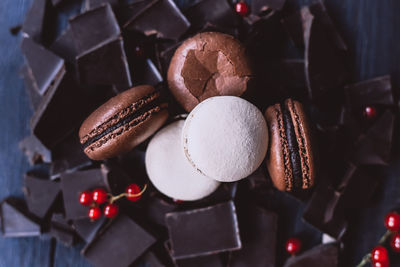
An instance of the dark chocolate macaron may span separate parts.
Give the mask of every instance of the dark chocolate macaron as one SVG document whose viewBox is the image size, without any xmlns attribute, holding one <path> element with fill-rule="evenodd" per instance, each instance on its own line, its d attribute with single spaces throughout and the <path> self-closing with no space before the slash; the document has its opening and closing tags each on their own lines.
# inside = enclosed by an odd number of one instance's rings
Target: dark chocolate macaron
<svg viewBox="0 0 400 267">
<path fill-rule="evenodd" d="M 307 118 L 301 103 L 291 99 L 287 99 L 283 104 L 276 104 L 270 107 L 266 110 L 265 115 L 269 129 L 270 142 L 269 151 L 267 157 L 267 166 L 272 180 L 275 186 L 280 190 L 294 192 L 309 188 L 313 186 L 316 174 L 315 157 L 312 142 L 311 132 Z"/>
<path fill-rule="evenodd" d="M 247 89 L 252 74 L 249 61 L 246 55 L 245 48 L 240 42 L 230 35 L 214 32 L 204 32 L 186 40 L 176 51 L 171 61 L 168 71 L 168 81 L 169 87 L 172 93 L 185 110 L 189 112 L 198 104 L 209 97 L 225 95 L 236 96 L 241 96 Z"/>
<path fill-rule="evenodd" d="M 128 90 L 110 99 L 91 114 L 82 124 L 79 133 L 80 141 L 88 157 L 94 160 L 102 160 L 116 156 L 127 152 L 142 142 L 158 130 L 166 120 L 168 116 L 167 103 L 160 99 L 160 93 L 151 86 L 147 85 L 141 85 Z"/>
</svg>

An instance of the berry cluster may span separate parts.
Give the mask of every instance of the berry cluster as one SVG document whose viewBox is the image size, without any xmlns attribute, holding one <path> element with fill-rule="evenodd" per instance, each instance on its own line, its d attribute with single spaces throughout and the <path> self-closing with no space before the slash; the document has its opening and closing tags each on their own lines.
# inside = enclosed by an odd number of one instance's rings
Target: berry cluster
<svg viewBox="0 0 400 267">
<path fill-rule="evenodd" d="M 91 191 L 85 191 L 80 193 L 79 200 L 80 204 L 86 206 L 90 206 L 88 213 L 88 215 L 91 220 L 95 220 L 99 219 L 102 215 L 101 205 L 103 205 L 103 212 L 105 217 L 109 218 L 113 218 L 117 216 L 119 211 L 118 205 L 115 204 L 115 201 L 125 196 L 130 201 L 134 202 L 139 200 L 146 189 L 147 185 L 146 184 L 141 191 L 139 186 L 135 184 L 130 184 L 126 189 L 124 193 L 114 196 L 102 188 L 97 188 Z"/>
<path fill-rule="evenodd" d="M 391 249 L 395 252 L 400 253 L 400 215 L 396 212 L 389 212 L 385 217 L 384 224 L 388 231 L 385 234 L 381 239 L 378 246 L 374 247 L 370 254 L 366 255 L 358 266 L 359 267 L 363 266 L 369 261 L 371 262 L 372 266 L 377 267 L 389 267 L 390 263 L 388 254 L 388 250 L 382 245 L 391 237 L 390 245 Z"/>
</svg>

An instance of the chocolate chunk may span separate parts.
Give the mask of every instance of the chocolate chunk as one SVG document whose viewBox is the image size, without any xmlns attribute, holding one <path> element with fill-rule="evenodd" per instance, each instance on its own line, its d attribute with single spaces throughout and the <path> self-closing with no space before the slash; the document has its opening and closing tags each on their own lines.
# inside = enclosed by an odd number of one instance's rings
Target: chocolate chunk
<svg viewBox="0 0 400 267">
<path fill-rule="evenodd" d="M 316 188 L 309 202 L 303 215 L 304 220 L 323 232 L 324 232 L 337 239 L 341 238 L 345 232 L 347 228 L 347 222 L 344 215 L 344 211 L 343 202 L 339 202 L 342 195 L 341 192 L 336 191 L 330 184 L 326 184 L 320 183 Z"/>
<path fill-rule="evenodd" d="M 42 219 L 47 215 L 54 202 L 60 191 L 60 187 L 59 182 L 55 182 L 47 179 L 42 179 L 26 173 L 24 180 L 24 191 L 28 208 L 31 213 Z"/>
<path fill-rule="evenodd" d="M 100 233 L 98 235 L 94 240 L 83 249 L 82 254 L 93 264 L 98 267 L 105 266 L 123 267 L 128 266 L 142 255 L 149 247 L 155 243 L 156 239 L 127 216 L 121 215 L 111 222 L 109 226 Z"/>
<path fill-rule="evenodd" d="M 307 251 L 303 252 L 299 255 L 297 255 L 288 259 L 283 267 L 318 267 L 322 266 L 327 267 L 337 267 L 339 263 L 339 248 L 337 243 L 332 243 L 330 244 L 325 244 L 317 246 Z"/>
<path fill-rule="evenodd" d="M 59 83 L 65 73 L 64 60 L 45 48 L 40 45 L 36 43 L 30 38 L 24 38 L 21 45 L 21 48 L 27 62 L 28 67 L 28 71 L 32 74 L 34 81 L 33 86 L 41 96 L 54 85 Z"/>
<path fill-rule="evenodd" d="M 50 235 L 55 238 L 64 245 L 68 247 L 72 246 L 74 243 L 75 239 L 75 235 L 74 231 L 69 223 L 68 223 L 63 214 L 58 213 L 54 213 L 51 218 Z"/>
<path fill-rule="evenodd" d="M 137 14 L 124 25 L 124 28 L 131 30 L 136 30 L 145 34 L 145 35 L 149 35 L 156 34 L 160 38 L 177 40 L 190 28 L 190 24 L 185 16 L 180 11 L 172 0 L 158 0 L 153 4 L 149 6 L 141 13 L 139 15 Z"/>
<path fill-rule="evenodd" d="M 4 237 L 20 237 L 39 236 L 41 232 L 40 225 L 37 224 L 26 211 L 25 204 L 20 200 L 12 198 L 7 198 L 1 205 L 1 222 L 2 232 Z"/>
<path fill-rule="evenodd" d="M 116 39 L 120 34 L 120 30 L 118 23 L 112 10 L 109 4 L 108 4 L 98 8 L 88 11 L 70 20 L 70 26 L 75 43 L 75 47 L 78 55 L 85 53 L 89 50 L 91 50 L 103 43 L 109 42 Z"/>
<path fill-rule="evenodd" d="M 390 75 L 383 76 L 349 85 L 345 86 L 345 91 L 349 107 L 350 107 L 356 111 L 359 111 L 366 106 L 377 105 L 393 105 L 394 103 L 393 95 L 392 90 L 391 79 Z"/>
<path fill-rule="evenodd" d="M 286 1 L 287 0 L 251 0 L 251 5 L 250 3 L 251 9 L 251 13 L 258 15 L 263 12 L 271 9 L 274 10 L 281 10 L 284 5 Z"/>
<path fill-rule="evenodd" d="M 26 16 L 22 27 L 22 31 L 25 36 L 25 37 L 29 37 L 40 43 L 42 40 L 42 35 L 44 24 L 46 9 L 46 0 L 34 0 L 31 7 Z"/>
<path fill-rule="evenodd" d="M 132 85 L 129 69 L 125 53 L 124 51 L 122 37 L 107 43 L 105 42 L 100 46 L 86 52 L 77 57 L 77 65 L 80 81 L 84 85 L 96 86 L 103 85 L 114 85 L 118 88 L 127 89 L 131 87 Z"/>
<path fill-rule="evenodd" d="M 273 267 L 275 265 L 276 243 L 278 226 L 277 223 L 277 215 L 269 211 L 257 207 L 255 208 L 247 206 L 242 214 L 239 208 L 239 222 L 242 245 L 242 249 L 231 253 L 229 261 L 229 266 L 235 267 L 244 266 L 258 266 L 262 267 L 269 266 Z"/>
<path fill-rule="evenodd" d="M 49 49 L 68 62 L 72 63 L 75 62 L 75 58 L 77 55 L 77 50 L 76 52 L 75 44 L 72 31 L 70 27 L 68 27 L 52 44 Z"/>
<path fill-rule="evenodd" d="M 52 157 L 51 153 L 35 136 L 31 135 L 23 139 L 19 144 L 19 146 L 21 150 L 26 156 L 30 164 L 32 165 L 40 163 L 50 163 L 52 159 Z"/>
<path fill-rule="evenodd" d="M 72 228 L 73 226 L 73 228 L 76 232 L 86 243 L 90 243 L 96 236 L 100 229 L 105 225 L 106 219 L 105 217 L 101 217 L 100 219 L 93 221 L 88 218 L 73 220 Z"/>
<path fill-rule="evenodd" d="M 214 253 L 218 253 L 228 251 L 237 250 L 241 248 L 241 244 L 235 207 L 232 201 L 200 209 L 178 212 L 169 213 L 165 216 L 172 248 L 172 257 L 175 259 L 189 258 Z"/>
<path fill-rule="evenodd" d="M 86 190 L 91 190 L 95 188 L 103 188 L 109 192 L 109 187 L 107 179 L 107 174 L 101 169 L 91 169 L 93 170 L 79 171 L 71 173 L 65 173 L 61 175 L 61 186 L 64 202 L 65 212 L 67 220 L 72 219 L 88 218 L 88 208 L 84 206 L 79 203 L 79 197 L 80 193 Z"/>
<path fill-rule="evenodd" d="M 394 127 L 394 114 L 390 110 L 386 110 L 381 116 L 368 130 L 365 135 L 361 135 L 357 141 L 353 156 L 355 163 L 360 165 L 364 164 L 387 165 L 391 158 L 392 147 L 392 143 Z"/>
<path fill-rule="evenodd" d="M 86 155 L 83 151 L 81 145 L 79 141 L 78 133 L 74 130 L 68 137 L 64 139 L 52 150 L 53 160 L 51 164 L 50 173 L 51 179 L 55 179 L 59 177 L 63 173 L 70 173 L 88 166 L 92 165 L 92 162 Z"/>
<path fill-rule="evenodd" d="M 184 14 L 189 20 L 192 26 L 196 31 L 204 27 L 204 25 L 208 22 L 218 27 L 227 28 L 235 28 L 238 24 L 238 18 L 236 14 L 228 3 L 228 1 L 222 0 L 201 0 L 203 1 L 198 1 L 198 3 L 185 10 Z"/>
<path fill-rule="evenodd" d="M 35 111 L 39 105 L 42 97 L 37 91 L 34 86 L 35 81 L 30 70 L 28 66 L 24 65 L 21 70 L 20 73 L 24 81 L 26 93 L 27 93 L 30 104 L 31 107 L 33 111 Z"/>
</svg>

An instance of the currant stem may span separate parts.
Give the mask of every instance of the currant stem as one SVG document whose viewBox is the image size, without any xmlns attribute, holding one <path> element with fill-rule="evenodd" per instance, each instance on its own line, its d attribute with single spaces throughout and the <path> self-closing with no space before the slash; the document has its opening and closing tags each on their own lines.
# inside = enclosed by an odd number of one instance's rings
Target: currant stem
<svg viewBox="0 0 400 267">
<path fill-rule="evenodd" d="M 363 257 L 362 260 L 356 267 L 361 267 L 370 262 L 371 258 L 371 253 L 369 253 Z M 386 242 L 386 241 L 392 234 L 392 233 L 389 229 L 381 238 L 378 243 L 378 245 L 381 245 Z"/>
<path fill-rule="evenodd" d="M 110 204 L 116 201 L 121 198 L 126 197 L 138 197 L 142 195 L 146 190 L 147 188 L 147 184 L 145 184 L 143 188 L 139 193 L 135 194 L 122 193 L 116 196 L 109 195 L 111 196 L 109 202 Z"/>
</svg>

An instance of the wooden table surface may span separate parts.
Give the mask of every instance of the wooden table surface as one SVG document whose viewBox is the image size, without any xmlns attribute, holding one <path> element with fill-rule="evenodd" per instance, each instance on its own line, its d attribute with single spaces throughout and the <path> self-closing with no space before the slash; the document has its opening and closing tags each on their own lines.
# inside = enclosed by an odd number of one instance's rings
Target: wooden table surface
<svg viewBox="0 0 400 267">
<path fill-rule="evenodd" d="M 21 139 L 29 134 L 29 119 L 32 113 L 29 107 L 23 83 L 18 74 L 23 61 L 19 46 L 21 36 L 12 36 L 9 32 L 9 28 L 21 24 L 32 0 L 0 0 L 0 124 L 2 128 L 0 134 L 0 199 L 10 196 L 22 196 L 22 181 L 23 173 L 30 168 L 24 156 L 19 150 L 18 143 Z M 354 81 L 370 78 L 391 73 L 394 86 L 399 89 L 400 83 L 400 47 L 396 41 L 400 41 L 400 0 L 326 0 L 326 5 L 332 17 L 350 48 L 353 75 Z M 382 178 L 385 182 L 377 202 L 370 208 L 357 211 L 357 221 L 352 223 L 350 229 L 354 244 L 346 248 L 347 263 L 352 266 L 377 243 L 384 230 L 382 219 L 387 211 L 400 205 L 400 161 L 397 155 L 393 162 L 387 169 Z M 72 266 L 77 267 L 91 265 L 79 255 L 79 248 L 66 248 L 61 245 L 56 245 L 55 249 L 51 249 L 51 241 L 47 238 L 30 238 L 8 239 L 0 237 L 0 267 L 47 266 Z M 300 0 L 287 0 L 292 4 L 303 5 L 312 1 Z M 180 4 L 191 0 L 179 0 Z"/>
</svg>

